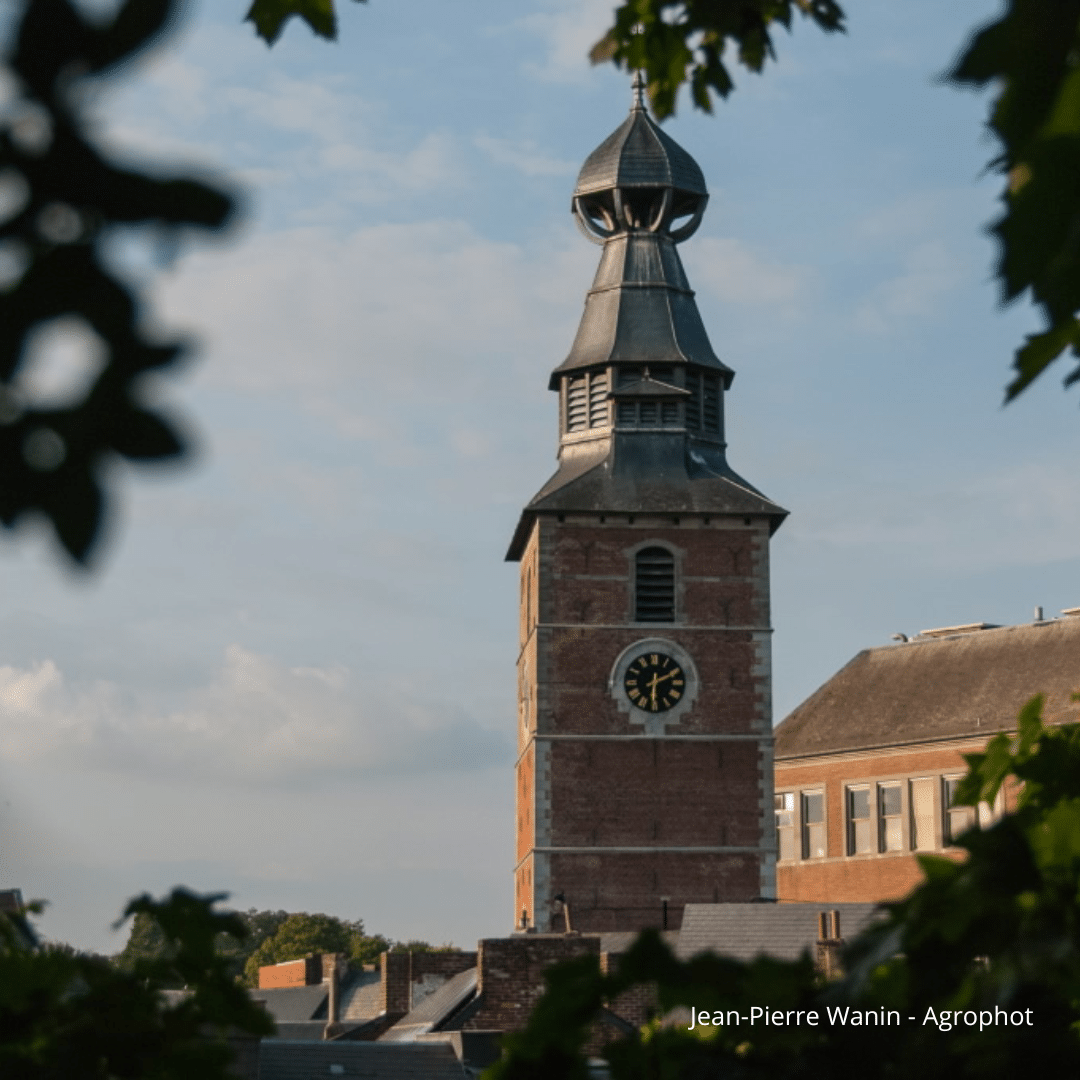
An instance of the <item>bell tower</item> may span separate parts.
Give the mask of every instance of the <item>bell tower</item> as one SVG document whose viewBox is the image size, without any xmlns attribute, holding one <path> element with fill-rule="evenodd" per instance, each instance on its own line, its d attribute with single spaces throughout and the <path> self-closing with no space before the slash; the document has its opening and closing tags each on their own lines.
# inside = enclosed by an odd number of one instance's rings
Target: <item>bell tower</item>
<svg viewBox="0 0 1080 1080">
<path fill-rule="evenodd" d="M 709 196 L 698 164 L 654 123 L 645 108 L 641 78 L 635 77 L 632 109 L 625 122 L 588 157 L 578 178 L 571 209 L 585 236 L 603 248 L 573 347 L 549 381 L 559 400 L 558 470 L 522 512 L 507 558 L 521 565 L 515 924 L 544 931 L 564 929 L 567 909 L 575 931 L 678 929 L 684 904 L 775 897 L 768 541 L 787 513 L 735 473 L 727 464 L 723 405 L 734 374 L 713 352 L 676 248 L 699 227 Z"/>
</svg>

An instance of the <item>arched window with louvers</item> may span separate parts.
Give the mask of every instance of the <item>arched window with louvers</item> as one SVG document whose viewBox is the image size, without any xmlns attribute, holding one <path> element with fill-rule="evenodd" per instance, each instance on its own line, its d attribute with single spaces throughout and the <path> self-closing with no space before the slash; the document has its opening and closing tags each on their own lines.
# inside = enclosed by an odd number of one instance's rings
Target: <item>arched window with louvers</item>
<svg viewBox="0 0 1080 1080">
<path fill-rule="evenodd" d="M 650 546 L 639 550 L 634 557 L 634 619 L 638 622 L 670 623 L 675 621 L 675 555 L 666 547 Z"/>
</svg>

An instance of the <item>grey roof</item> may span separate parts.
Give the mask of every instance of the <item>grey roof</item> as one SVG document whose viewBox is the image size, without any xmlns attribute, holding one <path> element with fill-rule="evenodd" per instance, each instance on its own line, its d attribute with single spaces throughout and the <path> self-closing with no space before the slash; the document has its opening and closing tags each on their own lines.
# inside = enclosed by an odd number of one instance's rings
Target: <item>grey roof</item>
<svg viewBox="0 0 1080 1080">
<path fill-rule="evenodd" d="M 720 374 L 727 388 L 735 373 L 717 357 L 712 347 L 699 312 L 674 240 L 661 232 L 635 231 L 621 233 L 606 241 L 573 345 L 565 361 L 553 372 L 548 386 L 556 390 L 561 376 L 571 371 L 608 364 L 663 365 L 688 363 Z"/>
<path fill-rule="evenodd" d="M 310 1020 L 299 1022 L 277 1022 L 275 1034 L 267 1037 L 284 1040 L 322 1041 L 326 1026 L 326 1020 Z"/>
<path fill-rule="evenodd" d="M 914 639 L 907 643 L 864 650 L 797 708 L 776 729 L 775 756 L 780 759 L 977 736 L 1015 729 L 1018 710 L 1035 693 L 1047 695 L 1045 715 L 1051 723 L 1077 719 L 1078 707 L 1069 697 L 1080 688 L 1080 618 L 1070 617 L 1050 621 Z"/>
<path fill-rule="evenodd" d="M 255 989 L 250 992 L 253 1000 L 262 1002 L 276 1023 L 288 1023 L 308 1021 L 314 1019 L 328 997 L 328 986 L 324 983 L 309 986 Z"/>
<path fill-rule="evenodd" d="M 477 968 L 473 967 L 456 975 L 426 997 L 404 1017 L 390 1028 L 380 1037 L 380 1041 L 391 1042 L 411 1042 L 420 1035 L 441 1029 L 475 993 L 477 985 Z"/>
<path fill-rule="evenodd" d="M 841 936 L 849 941 L 874 921 L 879 908 L 875 903 L 721 903 L 717 904 L 686 904 L 675 954 L 682 960 L 706 951 L 744 961 L 763 955 L 785 960 L 796 960 L 806 948 L 812 950 L 818 938 L 819 913 L 839 909 Z"/>
<path fill-rule="evenodd" d="M 541 513 L 586 512 L 640 514 L 698 514 L 769 517 L 773 532 L 788 514 L 728 467 L 723 450 L 707 443 L 698 444 L 681 433 L 663 434 L 626 432 L 570 452 L 564 447 L 559 469 L 524 509 L 508 551 L 507 560 L 520 559 L 536 516 Z"/>
<path fill-rule="evenodd" d="M 636 93 L 633 107 L 625 121 L 589 155 L 579 174 L 574 195 L 581 195 L 616 187 L 654 187 L 671 186 L 678 190 L 705 195 L 707 191 L 700 167 L 688 153 L 660 129 L 648 114 L 642 102 L 640 93 Z"/>
<path fill-rule="evenodd" d="M 325 1080 L 333 1076 L 373 1078 L 377 1080 L 461 1080 L 463 1070 L 452 1047 L 447 1043 L 399 1045 L 374 1042 L 329 1042 L 274 1040 L 265 1040 L 260 1044 L 259 1073 L 260 1080 Z"/>
<path fill-rule="evenodd" d="M 601 953 L 606 953 L 620 955 L 626 952 L 639 936 L 639 931 L 611 931 L 598 934 L 601 940 L 600 947 Z M 679 931 L 661 931 L 661 938 L 672 948 L 676 946 L 679 935 Z"/>
<path fill-rule="evenodd" d="M 376 970 L 357 972 L 349 982 L 342 984 L 340 992 L 339 1019 L 343 1022 L 371 1019 L 382 1013 L 382 986 L 380 973 Z"/>
</svg>

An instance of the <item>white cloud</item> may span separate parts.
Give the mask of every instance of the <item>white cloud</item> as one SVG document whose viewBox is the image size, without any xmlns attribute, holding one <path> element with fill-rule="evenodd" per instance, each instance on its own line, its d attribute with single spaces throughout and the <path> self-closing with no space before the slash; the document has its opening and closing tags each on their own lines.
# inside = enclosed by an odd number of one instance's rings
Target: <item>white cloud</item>
<svg viewBox="0 0 1080 1080">
<path fill-rule="evenodd" d="M 967 279 L 967 269 L 942 240 L 926 240 L 910 247 L 902 256 L 902 268 L 898 274 L 876 286 L 855 311 L 856 322 L 864 329 L 880 333 L 890 331 L 900 320 L 925 318 L 943 310 L 951 293 Z"/>
<path fill-rule="evenodd" d="M 231 251 L 195 254 L 162 283 L 162 309 L 172 323 L 205 331 L 216 356 L 204 373 L 213 383 L 247 391 L 298 394 L 327 416 L 338 412 L 343 385 L 354 384 L 359 396 L 357 415 L 341 416 L 358 435 L 388 433 L 387 409 L 419 386 L 425 396 L 474 394 L 483 378 L 498 379 L 479 359 L 498 360 L 501 371 L 535 354 L 539 380 L 565 350 L 592 269 L 593 251 L 569 233 L 549 247 L 529 251 L 514 243 L 490 241 L 459 221 L 425 221 L 404 225 L 381 225 L 341 234 L 320 225 L 255 236 Z"/>
<path fill-rule="evenodd" d="M 579 166 L 574 162 L 554 157 L 544 151 L 532 140 L 516 141 L 480 134 L 474 140 L 475 144 L 495 162 L 511 167 L 527 176 L 556 176 L 573 175 Z"/>
<path fill-rule="evenodd" d="M 707 289 L 724 302 L 747 305 L 767 305 L 776 313 L 788 316 L 794 313 L 807 297 L 811 282 L 811 272 L 805 267 L 779 264 L 758 253 L 741 241 L 731 238 L 698 237 L 683 252 L 690 281 L 697 289 Z"/>
<path fill-rule="evenodd" d="M 807 539 L 840 549 L 857 550 L 909 569 L 918 565 L 968 574 L 997 567 L 1031 566 L 1076 558 L 1076 537 L 1080 531 L 1080 495 L 1068 469 L 1059 465 L 1030 463 L 952 483 L 911 488 L 891 483 L 881 475 L 873 485 L 866 476 L 853 476 L 851 486 L 814 502 L 792 519 L 791 529 Z"/>
<path fill-rule="evenodd" d="M 108 681 L 79 686 L 69 682 L 55 662 L 47 659 L 25 668 L 0 666 L 0 720 L 5 730 L 0 760 L 24 767 L 48 762 L 149 777 L 221 779 L 256 785 L 394 772 L 407 773 L 484 768 L 502 760 L 508 752 L 506 733 L 487 731 L 444 699 L 430 698 L 395 679 L 366 673 L 361 679 L 342 666 L 287 666 L 234 644 L 227 649 L 219 670 L 209 685 L 189 691 L 180 707 L 162 711 L 136 701 Z"/>
<path fill-rule="evenodd" d="M 523 18 L 520 24 L 543 40 L 547 50 L 543 63 L 527 65 L 527 73 L 546 81 L 565 83 L 586 81 L 591 70 L 588 52 L 611 25 L 615 4 L 610 0 L 548 0 L 543 9 Z"/>
</svg>

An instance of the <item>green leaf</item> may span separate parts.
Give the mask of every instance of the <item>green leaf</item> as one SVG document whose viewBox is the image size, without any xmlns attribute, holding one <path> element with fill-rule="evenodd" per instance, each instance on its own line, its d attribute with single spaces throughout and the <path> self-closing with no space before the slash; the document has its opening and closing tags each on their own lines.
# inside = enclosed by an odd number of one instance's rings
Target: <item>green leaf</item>
<svg viewBox="0 0 1080 1080">
<path fill-rule="evenodd" d="M 131 460 L 155 460 L 182 455 L 184 451 L 184 444 L 174 430 L 160 417 L 149 411 L 137 408 L 126 409 L 119 417 L 112 433 L 112 445 L 117 452 Z"/>
<path fill-rule="evenodd" d="M 790 31 L 795 10 L 827 32 L 843 32 L 844 13 L 835 0 L 625 0 L 615 10 L 612 25 L 589 53 L 593 63 L 611 62 L 620 67 L 644 72 L 653 113 L 661 120 L 674 113 L 678 92 L 684 84 L 689 84 L 694 106 L 711 113 L 713 92 L 725 99 L 735 86 L 722 58 L 730 43 L 740 64 L 754 73 L 761 72 L 767 60 L 776 57 L 770 30 L 777 23 Z"/>
<path fill-rule="evenodd" d="M 1006 390 L 1006 403 L 1013 400 L 1025 389 L 1055 360 L 1071 345 L 1076 350 L 1080 337 L 1076 321 L 1070 318 L 1045 332 L 1028 336 L 1025 344 L 1016 352 L 1013 366 L 1017 374 Z"/>
<path fill-rule="evenodd" d="M 257 34 L 272 46 L 279 37 L 286 22 L 293 16 L 298 16 L 306 22 L 314 33 L 332 41 L 336 38 L 337 27 L 334 0 L 254 0 L 244 20 L 254 23 Z"/>
</svg>

